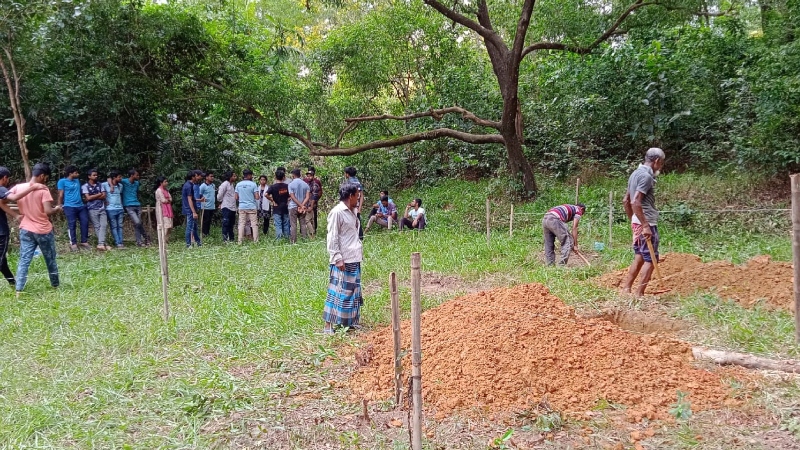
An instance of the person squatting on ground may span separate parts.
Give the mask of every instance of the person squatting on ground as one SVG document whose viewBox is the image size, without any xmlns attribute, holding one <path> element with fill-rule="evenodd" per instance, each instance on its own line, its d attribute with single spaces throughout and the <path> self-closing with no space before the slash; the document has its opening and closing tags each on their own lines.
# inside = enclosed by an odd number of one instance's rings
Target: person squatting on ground
<svg viewBox="0 0 800 450">
<path fill-rule="evenodd" d="M 89 217 L 87 209 L 83 202 L 81 194 L 81 186 L 79 178 L 79 171 L 77 167 L 73 165 L 68 165 L 64 171 L 65 177 L 58 180 L 57 184 L 58 194 L 58 204 L 61 205 L 68 222 L 68 233 L 70 240 L 71 250 L 78 251 L 78 245 L 76 233 L 76 222 L 79 222 L 80 234 L 80 246 L 84 248 L 90 248 L 88 241 L 88 233 Z"/>
<path fill-rule="evenodd" d="M 268 179 L 266 175 L 262 175 L 259 177 L 258 196 L 258 218 L 263 221 L 262 224 L 262 233 L 266 238 L 268 235 L 272 212 L 272 201 L 269 196 L 268 191 L 269 187 L 268 183 Z"/>
<path fill-rule="evenodd" d="M 333 334 L 335 325 L 354 328 L 359 325 L 360 309 L 363 304 L 361 285 L 361 263 L 363 259 L 362 242 L 359 237 L 360 226 L 355 210 L 361 198 L 358 185 L 346 181 L 339 188 L 339 203 L 329 212 L 327 220 L 327 249 L 329 254 L 330 272 L 329 282 L 323 314 L 324 325 L 323 334 Z"/>
<path fill-rule="evenodd" d="M 320 179 L 315 176 L 315 168 L 312 166 L 307 169 L 305 180 L 308 183 L 311 190 L 311 209 L 313 214 L 312 218 L 313 227 L 313 231 L 312 235 L 315 236 L 317 232 L 318 220 L 318 203 L 322 196 L 322 184 Z"/>
<path fill-rule="evenodd" d="M 356 176 L 358 170 L 353 167 L 348 165 L 344 170 L 345 181 L 356 184 L 358 190 L 359 198 L 356 206 L 354 211 L 358 219 L 359 227 L 359 239 L 363 240 L 363 229 L 361 225 L 361 217 L 360 212 L 365 201 L 364 196 L 363 186 L 359 179 Z"/>
<path fill-rule="evenodd" d="M 224 181 L 220 186 L 217 195 L 217 199 L 220 203 L 222 219 L 222 234 L 223 242 L 233 242 L 234 238 L 233 230 L 237 208 L 237 204 L 235 196 L 235 183 L 237 176 L 233 171 L 227 171 L 223 176 Z"/>
<path fill-rule="evenodd" d="M 302 236 L 305 240 L 310 237 L 311 220 L 311 215 L 307 213 L 307 209 L 310 205 L 310 186 L 301 177 L 301 173 L 300 169 L 293 169 L 292 174 L 293 178 L 288 187 L 290 199 L 288 205 L 290 228 L 290 242 L 293 244 L 297 242 L 298 226 Z"/>
<path fill-rule="evenodd" d="M 545 261 L 547 265 L 551 265 L 555 264 L 555 242 L 557 238 L 560 245 L 560 257 L 558 263 L 560 265 L 566 265 L 571 252 L 578 252 L 578 225 L 581 218 L 585 211 L 585 205 L 578 203 L 577 205 L 565 204 L 552 208 L 544 215 L 542 223 L 544 238 L 544 245 Z M 573 221 L 571 235 L 568 230 L 566 224 Z"/>
<path fill-rule="evenodd" d="M 105 204 L 106 195 L 102 188 L 101 184 L 97 182 L 99 175 L 97 169 L 90 169 L 88 172 L 88 182 L 82 185 L 81 192 L 86 202 L 86 208 L 97 238 L 97 249 L 104 251 L 112 249 L 106 243 L 106 237 L 108 225 Z M 69 229 L 72 233 L 72 228 Z"/>
<path fill-rule="evenodd" d="M 116 171 L 111 171 L 107 182 L 102 183 L 101 188 L 105 194 L 106 211 L 112 236 L 118 249 L 124 248 L 123 241 L 123 231 L 122 233 L 124 211 L 122 201 L 122 194 L 123 188 L 121 184 L 122 177 L 120 173 Z"/>
<path fill-rule="evenodd" d="M 199 185 L 199 193 L 202 200 L 201 207 L 202 215 L 200 219 L 201 223 L 201 229 L 202 237 L 204 238 L 209 236 L 211 224 L 213 219 L 216 208 L 215 199 L 215 194 L 214 173 L 210 171 L 205 173 L 204 178 L 204 182 Z"/>
<path fill-rule="evenodd" d="M 122 194 L 122 204 L 125 211 L 133 222 L 137 246 L 141 247 L 150 245 L 150 237 L 145 229 L 141 219 L 141 204 L 138 197 L 138 193 L 140 185 L 139 179 L 140 177 L 139 172 L 135 169 L 130 169 L 128 173 L 128 177 L 120 180 L 123 187 Z"/>
<path fill-rule="evenodd" d="M 241 246 L 245 235 L 245 227 L 249 225 L 252 233 L 253 241 L 258 243 L 258 221 L 257 216 L 258 186 L 252 181 L 253 173 L 250 169 L 243 170 L 243 180 L 236 185 L 235 192 L 239 212 L 238 235 L 238 242 Z"/>
<path fill-rule="evenodd" d="M 166 178 L 162 176 L 158 176 L 155 181 L 155 190 L 154 194 L 156 202 L 155 208 L 157 224 L 161 226 L 164 231 L 164 235 L 165 241 L 168 241 L 169 233 L 173 226 L 174 213 L 172 207 L 172 197 L 168 190 L 168 182 Z"/>
<path fill-rule="evenodd" d="M 17 297 L 21 294 L 27 282 L 28 272 L 35 250 L 38 246 L 44 257 L 50 281 L 52 287 L 58 287 L 60 283 L 56 255 L 55 238 L 49 216 L 61 211 L 61 206 L 52 206 L 53 199 L 48 188 L 39 188 L 30 193 L 30 184 L 46 184 L 51 174 L 50 166 L 41 162 L 33 167 L 30 183 L 24 183 L 16 185 L 10 190 L 10 194 L 16 196 L 27 191 L 27 196 L 19 198 L 17 202 L 22 218 L 19 231 L 20 247 L 16 283 Z"/>
<path fill-rule="evenodd" d="M 655 205 L 655 193 L 656 177 L 664 166 L 665 154 L 661 148 L 649 148 L 646 153 L 644 161 L 630 176 L 626 193 L 623 200 L 624 209 L 631 224 L 633 239 L 634 260 L 628 271 L 621 289 L 622 294 L 630 294 L 634 282 L 641 271 L 641 279 L 635 295 L 639 297 L 643 296 L 653 271 L 653 257 L 658 262 L 660 238 L 657 227 L 659 213 Z M 650 239 L 655 255 L 651 255 L 647 243 Z"/>
<path fill-rule="evenodd" d="M 286 238 L 290 238 L 290 229 L 288 205 L 289 199 L 289 188 L 285 181 L 285 170 L 279 167 L 275 173 L 275 182 L 268 189 L 268 194 L 272 202 L 273 210 L 273 217 L 276 235 L 276 239 Z"/>
<path fill-rule="evenodd" d="M 8 265 L 7 254 L 10 237 L 10 228 L 8 222 L 8 217 L 19 220 L 21 217 L 19 213 L 11 209 L 6 201 L 18 201 L 32 192 L 38 190 L 48 190 L 46 185 L 38 183 L 29 183 L 27 188 L 15 188 L 15 192 L 11 193 L 7 188 L 10 181 L 11 171 L 5 167 L 0 167 L 0 271 L 6 280 L 12 287 L 16 286 L 16 280 Z"/>
<path fill-rule="evenodd" d="M 198 219 L 199 215 L 196 207 L 195 188 L 200 182 L 203 176 L 202 172 L 198 170 L 193 170 L 188 173 L 184 184 L 181 191 L 182 209 L 182 213 L 186 218 L 185 243 L 187 248 L 191 247 L 193 238 L 197 246 L 202 246 L 202 242 L 198 230 Z"/>
<path fill-rule="evenodd" d="M 414 229 L 423 230 L 426 225 L 426 217 L 424 208 L 422 208 L 422 199 L 417 198 L 406 206 L 404 216 L 400 222 L 400 231 L 403 231 L 404 227 Z"/>
<path fill-rule="evenodd" d="M 385 227 L 390 231 L 393 223 L 397 223 L 397 209 L 394 203 L 390 200 L 388 196 L 384 195 L 376 205 L 377 206 L 375 214 L 371 215 L 365 228 L 365 234 L 374 222 L 381 226 Z"/>
</svg>

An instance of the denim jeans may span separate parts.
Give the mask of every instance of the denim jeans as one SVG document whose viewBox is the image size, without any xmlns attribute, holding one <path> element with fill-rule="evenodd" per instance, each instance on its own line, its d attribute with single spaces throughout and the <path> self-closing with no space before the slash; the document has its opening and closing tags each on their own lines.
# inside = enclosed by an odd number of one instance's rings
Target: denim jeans
<svg viewBox="0 0 800 450">
<path fill-rule="evenodd" d="M 22 292 L 26 284 L 28 276 L 28 272 L 36 247 L 39 247 L 45 260 L 51 285 L 56 288 L 60 285 L 56 257 L 55 237 L 52 231 L 46 234 L 40 234 L 34 233 L 20 228 L 19 236 L 20 242 L 20 255 L 18 263 L 16 286 L 16 291 Z"/>
<path fill-rule="evenodd" d="M 191 241 L 192 235 L 194 236 L 194 240 L 197 245 L 200 246 L 202 245 L 201 239 L 199 235 L 198 224 L 197 219 L 194 218 L 193 215 L 189 214 L 190 215 L 186 215 L 186 219 L 185 240 L 187 247 L 191 246 Z"/>
<path fill-rule="evenodd" d="M 15 278 L 8 265 L 7 254 L 9 243 L 9 234 L 0 235 L 0 271 L 9 284 L 13 286 L 15 285 Z"/>
<path fill-rule="evenodd" d="M 74 207 L 64 206 L 63 210 L 68 222 L 68 232 L 71 245 L 77 245 L 76 226 L 76 221 L 79 222 L 81 238 L 80 243 L 88 243 L 88 231 L 89 219 L 87 209 L 85 206 L 79 207 Z"/>
<path fill-rule="evenodd" d="M 236 211 L 226 208 L 222 208 L 222 234 L 224 242 L 233 242 L 234 238 L 233 228 L 235 221 Z"/>
<path fill-rule="evenodd" d="M 107 224 L 108 226 L 106 211 L 102 209 L 97 210 L 95 209 L 88 210 L 90 220 L 91 220 L 98 242 L 98 246 L 104 246 L 106 242 Z"/>
<path fill-rule="evenodd" d="M 144 243 L 150 244 L 150 238 L 145 229 L 142 223 L 141 216 L 141 206 L 127 206 L 123 208 L 132 221 L 135 229 L 135 237 L 138 246 Z"/>
<path fill-rule="evenodd" d="M 113 210 L 109 209 L 105 211 L 107 212 L 108 220 L 112 235 L 114 239 L 115 243 L 118 247 L 123 245 L 123 235 L 122 230 L 124 211 L 115 209 Z"/>
<path fill-rule="evenodd" d="M 273 216 L 275 226 L 276 236 L 276 240 L 284 237 L 289 238 L 290 236 L 290 223 L 288 214 L 280 214 L 274 213 Z"/>
</svg>

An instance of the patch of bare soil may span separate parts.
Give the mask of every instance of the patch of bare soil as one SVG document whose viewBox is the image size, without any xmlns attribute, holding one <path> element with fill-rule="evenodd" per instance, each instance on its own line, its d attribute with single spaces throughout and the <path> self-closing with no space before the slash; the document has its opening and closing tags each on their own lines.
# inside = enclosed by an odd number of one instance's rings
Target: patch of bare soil
<svg viewBox="0 0 800 450">
<path fill-rule="evenodd" d="M 568 413 L 583 413 L 602 401 L 628 406 L 631 417 L 652 419 L 666 416 L 669 405 L 675 402 L 677 390 L 689 393 L 694 410 L 722 407 L 730 391 L 722 382 L 720 374 L 694 367 L 689 344 L 658 337 L 630 334 L 608 320 L 577 317 L 573 309 L 554 296 L 542 284 L 528 284 L 462 296 L 423 313 L 422 322 L 424 403 L 442 415 L 458 410 L 468 414 L 472 412 L 506 413 L 533 409 L 544 399 L 556 410 Z M 356 397 L 375 401 L 391 398 L 393 386 L 392 330 L 388 327 L 365 336 L 368 345 L 372 346 L 372 361 L 352 377 L 351 387 Z M 410 324 L 403 323 L 403 343 L 410 343 Z M 410 354 L 403 359 L 404 370 L 410 373 Z"/>
<path fill-rule="evenodd" d="M 670 293 L 688 295 L 700 291 L 713 291 L 723 298 L 732 299 L 749 308 L 762 299 L 769 308 L 794 310 L 793 298 L 792 269 L 789 263 L 772 261 L 768 255 L 757 256 L 746 263 L 738 266 L 726 261 L 715 261 L 703 263 L 697 255 L 675 253 L 665 254 L 659 264 L 663 280 L 657 282 L 655 274 L 645 293 L 655 295 Z M 619 287 L 628 269 L 602 275 L 595 280 L 601 285 L 614 288 Z"/>
<path fill-rule="evenodd" d="M 684 321 L 664 317 L 663 315 L 650 312 L 619 309 L 611 309 L 586 317 L 606 320 L 618 326 L 622 329 L 639 333 L 661 335 L 673 335 L 690 327 L 689 323 Z"/>
<path fill-rule="evenodd" d="M 448 297 L 457 294 L 469 294 L 474 293 L 500 285 L 505 285 L 512 284 L 515 280 L 496 276 L 478 281 L 469 281 L 458 276 L 441 274 L 434 272 L 423 272 L 421 276 L 421 295 L 429 297 Z M 365 296 L 371 295 L 383 288 L 388 288 L 388 281 L 376 280 L 362 287 Z"/>
</svg>

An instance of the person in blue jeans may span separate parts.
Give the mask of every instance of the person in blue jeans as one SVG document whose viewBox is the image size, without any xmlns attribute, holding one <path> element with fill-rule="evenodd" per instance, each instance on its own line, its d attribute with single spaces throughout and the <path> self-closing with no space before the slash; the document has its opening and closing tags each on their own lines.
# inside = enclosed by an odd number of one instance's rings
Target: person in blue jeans
<svg viewBox="0 0 800 450">
<path fill-rule="evenodd" d="M 281 168 L 277 168 L 275 175 L 276 182 L 268 188 L 267 193 L 272 203 L 273 209 L 273 217 L 276 233 L 276 239 L 286 238 L 290 238 L 290 224 L 288 206 L 289 198 L 289 188 L 285 181 L 285 170 Z"/>
<path fill-rule="evenodd" d="M 109 181 L 102 183 L 102 190 L 106 195 L 106 211 L 111 232 L 117 248 L 121 249 L 124 248 L 123 241 L 123 235 L 122 231 L 124 211 L 122 200 L 123 187 L 121 183 L 122 177 L 118 171 L 111 171 L 109 175 Z"/>
<path fill-rule="evenodd" d="M 62 206 L 63 210 L 68 222 L 68 232 L 72 251 L 78 250 L 76 231 L 76 222 L 78 222 L 80 227 L 80 246 L 87 249 L 91 248 L 88 242 L 88 232 L 89 218 L 88 211 L 82 200 L 78 168 L 73 165 L 69 165 L 64 169 L 65 177 L 60 179 L 57 184 L 58 194 L 58 204 Z"/>
<path fill-rule="evenodd" d="M 186 221 L 185 240 L 187 248 L 191 247 L 193 237 L 197 247 L 202 246 L 198 228 L 198 213 L 196 207 L 195 186 L 199 184 L 203 177 L 203 173 L 198 170 L 191 170 L 188 174 L 181 191 L 182 212 L 186 217 Z"/>
<path fill-rule="evenodd" d="M 35 250 L 39 247 L 45 260 L 51 285 L 54 289 L 60 285 L 56 254 L 55 238 L 49 216 L 62 210 L 61 206 L 52 206 L 53 199 L 48 189 L 41 189 L 30 193 L 17 201 L 21 217 L 19 237 L 20 241 L 20 251 L 15 288 L 18 298 L 27 283 L 28 272 Z M 15 195 L 28 189 L 31 183 L 46 184 L 51 174 L 50 166 L 40 162 L 33 167 L 30 183 L 19 184 L 10 190 L 11 195 Z"/>
<path fill-rule="evenodd" d="M 150 245 L 150 238 L 143 225 L 141 218 L 141 204 L 138 197 L 138 193 L 140 186 L 139 180 L 140 176 L 136 169 L 130 169 L 128 173 L 128 178 L 121 179 L 121 184 L 123 188 L 122 193 L 122 202 L 124 210 L 127 213 L 134 225 L 136 242 L 138 247 L 145 247 Z"/>
</svg>

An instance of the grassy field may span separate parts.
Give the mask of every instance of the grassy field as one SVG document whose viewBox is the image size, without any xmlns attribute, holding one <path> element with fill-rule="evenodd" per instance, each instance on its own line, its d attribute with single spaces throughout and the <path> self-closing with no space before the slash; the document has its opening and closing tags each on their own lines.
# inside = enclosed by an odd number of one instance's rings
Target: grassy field
<svg viewBox="0 0 800 450">
<path fill-rule="evenodd" d="M 346 403 L 334 378 L 342 377 L 349 362 L 337 355 L 356 338 L 342 334 L 329 338 L 319 335 L 328 269 L 324 238 L 292 246 L 266 239 L 240 247 L 209 239 L 202 248 L 184 249 L 180 229 L 169 247 L 171 320 L 163 321 L 157 250 L 133 249 L 106 254 L 61 252 L 59 258 L 62 286 L 50 289 L 42 258 L 35 259 L 25 294 L 17 300 L 8 288 L 0 305 L 0 446 L 11 448 L 195 448 L 251 446 L 269 448 L 407 448 L 407 436 L 400 433 L 330 429 L 312 420 L 303 427 L 300 415 L 311 404 L 329 407 L 314 416 L 333 419 L 359 411 L 359 405 Z M 545 184 L 543 197 L 531 204 L 515 205 L 515 234 L 508 237 L 509 202 L 495 201 L 492 242 L 486 245 L 484 217 L 488 184 L 452 181 L 430 188 L 416 189 L 392 195 L 399 206 L 418 196 L 424 199 L 431 226 L 422 233 L 389 233 L 372 229 L 365 241 L 364 284 L 369 286 L 363 322 L 372 328 L 389 322 L 388 293 L 384 281 L 391 270 L 402 280 L 409 279 L 409 253 L 421 251 L 424 271 L 447 275 L 476 287 L 535 281 L 545 283 L 558 297 L 584 311 L 619 302 L 614 293 L 584 281 L 591 277 L 629 264 L 628 233 L 618 200 L 612 247 L 601 252 L 592 268 L 555 269 L 541 266 L 541 215 L 549 206 L 574 200 L 574 185 Z M 740 177 L 735 181 L 692 175 L 671 175 L 659 179 L 659 205 L 672 211 L 661 224 L 664 249 L 741 262 L 762 253 L 787 262 L 791 257 L 788 212 L 729 214 L 692 212 L 728 206 L 786 208 L 788 196 L 761 196 L 760 182 Z M 791 315 L 759 308 L 745 309 L 707 294 L 669 299 L 669 314 L 692 321 L 702 332 L 691 336 L 708 344 L 774 356 L 797 356 Z M 594 242 L 607 242 L 608 193 L 611 188 L 619 201 L 624 188 L 623 179 L 598 179 L 582 189 L 581 196 L 590 213 L 582 223 L 582 247 L 590 250 Z M 800 402 L 800 388 L 795 381 L 783 386 L 772 414 L 783 428 L 800 434 L 800 424 L 788 405 Z M 433 306 L 463 289 L 456 285 L 451 292 L 424 297 L 425 307 Z M 675 428 L 675 437 L 663 446 L 704 448 L 709 441 L 688 445 Z M 461 448 L 486 448 L 486 441 L 467 439 Z M 777 387 L 763 395 L 778 396 Z M 430 449 L 444 444 L 430 441 Z"/>
</svg>

